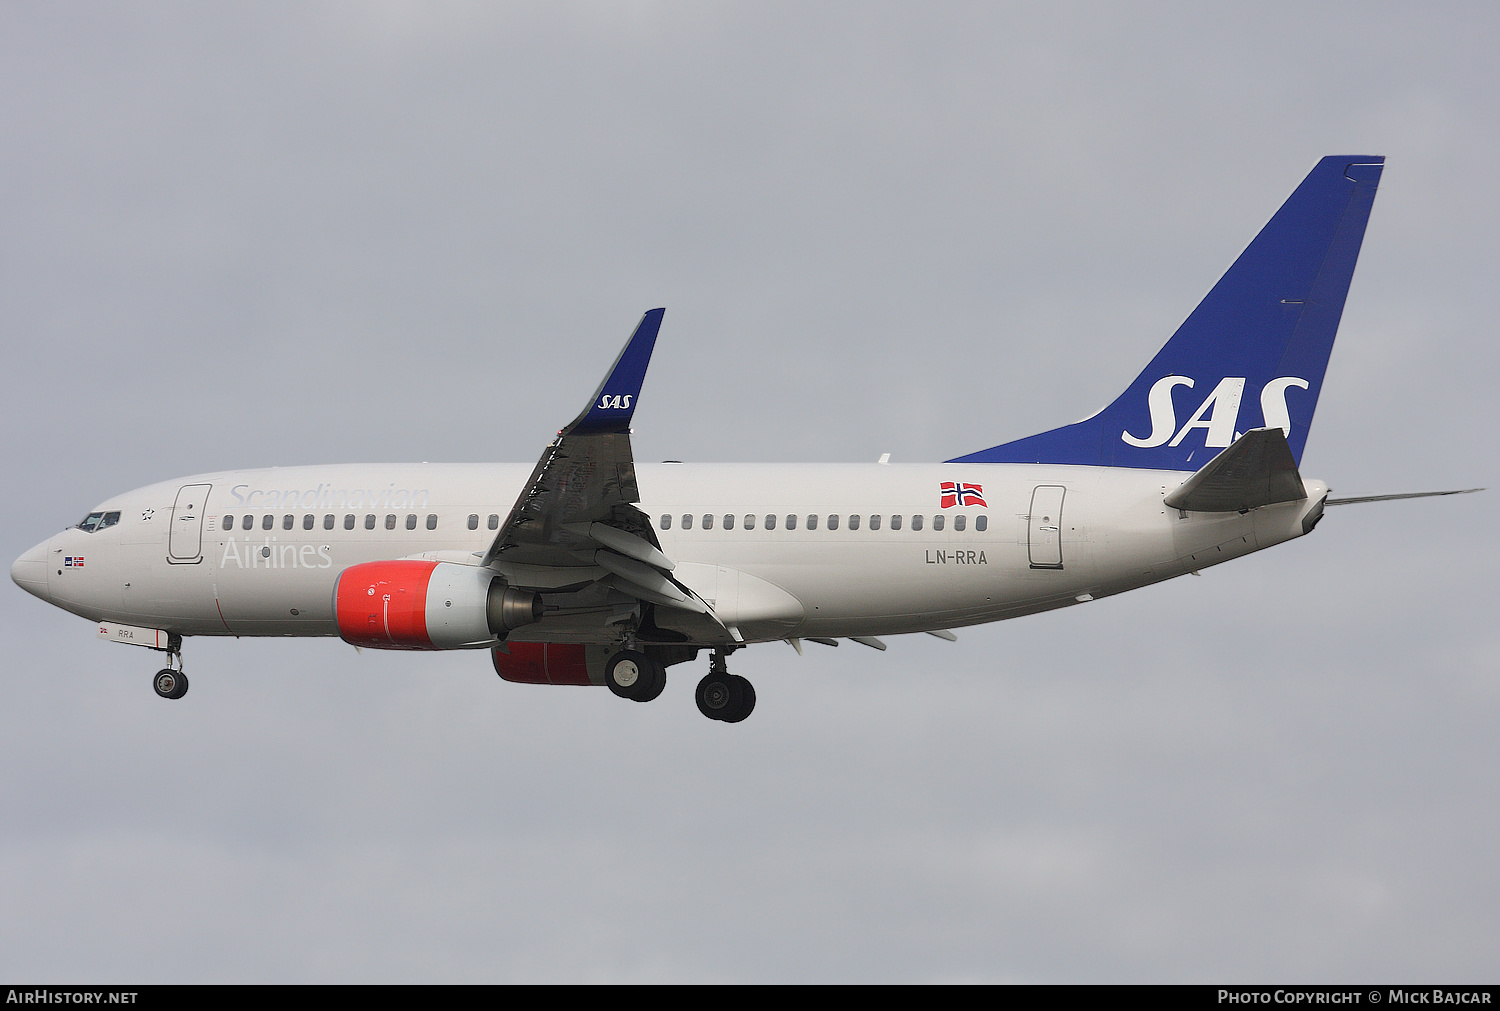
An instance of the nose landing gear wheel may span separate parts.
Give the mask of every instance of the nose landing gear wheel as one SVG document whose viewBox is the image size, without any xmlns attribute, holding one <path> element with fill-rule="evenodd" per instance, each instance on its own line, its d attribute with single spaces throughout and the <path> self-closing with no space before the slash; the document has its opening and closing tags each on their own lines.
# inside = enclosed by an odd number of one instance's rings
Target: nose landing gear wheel
<svg viewBox="0 0 1500 1011">
<path fill-rule="evenodd" d="M 164 699 L 180 699 L 187 693 L 189 685 L 188 680 L 182 672 L 171 668 L 163 668 L 154 677 L 153 686 L 157 694 Z"/>
<path fill-rule="evenodd" d="M 632 650 L 621 650 L 609 659 L 606 669 L 606 681 L 611 691 L 617 696 L 639 702 L 648 702 L 659 696 L 665 688 L 666 671 L 664 666 L 644 653 Z"/>
</svg>

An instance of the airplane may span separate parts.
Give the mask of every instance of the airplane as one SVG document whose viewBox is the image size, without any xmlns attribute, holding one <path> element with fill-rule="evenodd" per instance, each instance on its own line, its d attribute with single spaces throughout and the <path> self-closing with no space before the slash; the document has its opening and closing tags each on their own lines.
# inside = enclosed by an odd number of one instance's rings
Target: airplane
<svg viewBox="0 0 1500 1011">
<path fill-rule="evenodd" d="M 157 483 L 109 499 L 14 561 L 11 578 L 29 594 L 97 623 L 97 636 L 166 653 L 153 689 L 167 700 L 186 695 L 182 642 L 190 636 L 338 636 L 359 649 L 488 650 L 499 677 L 520 683 L 605 686 L 622 698 L 646 703 L 663 693 L 668 667 L 711 656 L 694 696 L 702 715 L 728 724 L 745 720 L 757 704 L 754 686 L 726 669 L 732 652 L 762 642 L 838 644 L 841 639 L 884 650 L 883 636 L 924 633 L 953 640 L 953 629 L 1075 605 L 1200 570 L 1313 532 L 1328 506 L 1462 491 L 1340 498 L 1298 470 L 1383 165 L 1381 156 L 1329 156 L 1318 163 L 1147 366 L 1112 404 L 1074 424 L 930 464 L 639 464 L 632 455 L 630 426 L 665 311 L 647 311 L 581 413 L 558 433 L 535 464 L 354 464 L 217 472 Z"/>
</svg>

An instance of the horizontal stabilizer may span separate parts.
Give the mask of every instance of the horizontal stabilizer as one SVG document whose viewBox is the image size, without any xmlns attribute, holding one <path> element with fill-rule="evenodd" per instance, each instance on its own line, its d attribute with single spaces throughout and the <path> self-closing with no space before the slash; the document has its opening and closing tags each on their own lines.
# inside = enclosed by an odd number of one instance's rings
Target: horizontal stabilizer
<svg viewBox="0 0 1500 1011">
<path fill-rule="evenodd" d="M 1284 431 L 1280 428 L 1261 428 L 1246 433 L 1164 498 L 1167 506 L 1181 510 L 1209 512 L 1241 512 L 1264 505 L 1305 499 L 1306 493 Z"/>
<path fill-rule="evenodd" d="M 1326 499 L 1324 505 L 1331 506 L 1349 504 L 1360 504 L 1373 502 L 1467 494 L 1487 490 L 1483 488 L 1472 488 L 1468 489 L 1412 493 L 1403 493 L 1356 497 L 1330 498 Z"/>
</svg>

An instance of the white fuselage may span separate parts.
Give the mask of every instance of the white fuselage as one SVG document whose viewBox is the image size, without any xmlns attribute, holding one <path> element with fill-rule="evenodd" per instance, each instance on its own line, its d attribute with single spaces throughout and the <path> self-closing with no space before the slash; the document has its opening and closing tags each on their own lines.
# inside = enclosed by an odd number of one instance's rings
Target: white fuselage
<svg viewBox="0 0 1500 1011">
<path fill-rule="evenodd" d="M 678 577 L 749 641 L 806 636 L 870 636 L 949 628 L 1034 613 L 1127 590 L 1212 565 L 1306 533 L 1328 489 L 1321 482 L 1307 481 L 1308 499 L 1236 513 L 1180 513 L 1162 501 L 1186 476 L 1179 472 L 1051 465 L 637 464 L 640 503 Z M 297 467 L 209 474 L 152 485 L 111 499 L 96 508 L 121 514 L 117 524 L 93 532 L 70 528 L 31 550 L 12 568 L 15 579 L 32 592 L 83 617 L 192 635 L 337 636 L 332 595 L 338 574 L 355 563 L 420 556 L 477 566 L 531 473 L 530 465 L 382 464 Z M 608 641 L 620 633 L 604 626 L 544 620 L 511 633 L 512 641 Z M 984 504 L 941 506 L 940 486 L 947 482 L 979 486 Z M 527 572 L 509 572 L 510 581 L 525 585 Z"/>
</svg>

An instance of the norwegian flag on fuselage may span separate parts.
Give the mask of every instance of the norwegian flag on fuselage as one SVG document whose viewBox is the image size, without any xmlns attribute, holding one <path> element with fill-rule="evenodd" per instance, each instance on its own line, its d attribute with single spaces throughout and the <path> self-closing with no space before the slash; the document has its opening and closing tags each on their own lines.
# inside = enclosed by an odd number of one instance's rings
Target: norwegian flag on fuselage
<svg viewBox="0 0 1500 1011">
<path fill-rule="evenodd" d="M 944 509 L 951 508 L 955 506 L 975 506 L 988 507 L 983 495 L 982 486 L 978 484 L 950 482 L 940 482 L 940 507 Z"/>
</svg>

